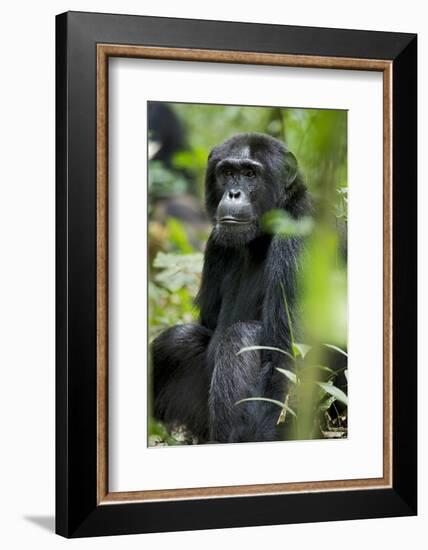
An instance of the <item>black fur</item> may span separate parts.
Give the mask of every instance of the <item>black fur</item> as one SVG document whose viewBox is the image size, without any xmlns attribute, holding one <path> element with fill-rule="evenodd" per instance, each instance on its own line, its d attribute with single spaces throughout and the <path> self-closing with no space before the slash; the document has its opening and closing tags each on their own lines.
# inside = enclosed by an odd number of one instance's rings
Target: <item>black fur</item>
<svg viewBox="0 0 428 550">
<path fill-rule="evenodd" d="M 309 199 L 294 157 L 281 142 L 263 134 L 238 134 L 212 150 L 209 157 L 206 175 L 206 207 L 214 225 L 206 247 L 201 287 L 197 297 L 200 313 L 200 324 L 181 325 L 169 329 L 156 338 L 153 345 L 154 415 L 167 423 L 182 423 L 203 441 L 229 442 L 274 440 L 281 436 L 276 425 L 280 410 L 276 405 L 257 401 L 236 405 L 239 399 L 262 396 L 284 400 L 285 379 L 273 368 L 284 362 L 284 355 L 275 352 L 257 351 L 236 354 L 243 346 L 264 345 L 290 349 L 290 330 L 281 288 L 285 290 L 290 311 L 293 317 L 299 254 L 302 242 L 297 238 L 284 239 L 264 233 L 260 220 L 263 214 L 274 208 L 281 208 L 297 219 L 309 211 Z"/>
</svg>

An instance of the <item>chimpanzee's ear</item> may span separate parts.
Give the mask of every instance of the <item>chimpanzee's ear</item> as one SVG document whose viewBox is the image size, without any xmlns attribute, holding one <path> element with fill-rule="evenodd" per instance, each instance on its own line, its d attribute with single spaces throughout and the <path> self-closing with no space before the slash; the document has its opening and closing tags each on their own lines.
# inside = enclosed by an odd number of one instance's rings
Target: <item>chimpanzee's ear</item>
<svg viewBox="0 0 428 550">
<path fill-rule="evenodd" d="M 285 158 L 286 176 L 285 181 L 286 187 L 290 187 L 295 181 L 298 174 L 298 163 L 296 158 L 292 152 L 288 151 L 285 154 Z"/>
</svg>

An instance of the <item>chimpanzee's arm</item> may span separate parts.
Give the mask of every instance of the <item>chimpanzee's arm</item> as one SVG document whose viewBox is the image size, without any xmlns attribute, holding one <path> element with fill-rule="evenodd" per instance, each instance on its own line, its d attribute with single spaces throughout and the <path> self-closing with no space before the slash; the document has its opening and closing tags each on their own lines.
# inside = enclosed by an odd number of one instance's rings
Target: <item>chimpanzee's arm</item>
<svg viewBox="0 0 428 550">
<path fill-rule="evenodd" d="M 201 285 L 198 295 L 196 298 L 196 303 L 200 309 L 200 323 L 211 330 L 215 330 L 221 306 L 221 286 L 227 267 L 230 252 L 226 249 L 214 243 L 211 236 L 207 243 L 204 258 L 204 262 Z"/>
<path fill-rule="evenodd" d="M 265 280 L 266 290 L 262 312 L 262 326 L 261 345 L 276 347 L 289 351 L 291 346 L 291 334 L 296 332 L 294 312 L 295 308 L 297 277 L 297 273 L 301 248 L 301 241 L 296 238 L 287 238 L 275 237 L 272 241 L 267 260 L 265 272 Z M 280 354 L 264 353 L 263 360 L 266 356 L 280 359 Z M 290 328 L 289 317 L 290 316 L 292 326 Z"/>
</svg>

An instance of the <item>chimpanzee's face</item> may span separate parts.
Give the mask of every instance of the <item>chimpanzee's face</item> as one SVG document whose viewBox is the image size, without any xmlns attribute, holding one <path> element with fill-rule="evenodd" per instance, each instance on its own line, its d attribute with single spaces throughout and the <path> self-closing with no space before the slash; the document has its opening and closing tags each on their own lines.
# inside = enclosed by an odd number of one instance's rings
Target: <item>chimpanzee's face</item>
<svg viewBox="0 0 428 550">
<path fill-rule="evenodd" d="M 241 246 L 249 242 L 261 234 L 261 217 L 270 210 L 281 207 L 286 194 L 287 182 L 287 153 L 284 146 L 277 140 L 261 134 L 239 134 L 212 150 L 209 158 L 206 181 L 206 206 L 214 224 L 214 235 L 217 241 L 227 246 Z"/>
</svg>

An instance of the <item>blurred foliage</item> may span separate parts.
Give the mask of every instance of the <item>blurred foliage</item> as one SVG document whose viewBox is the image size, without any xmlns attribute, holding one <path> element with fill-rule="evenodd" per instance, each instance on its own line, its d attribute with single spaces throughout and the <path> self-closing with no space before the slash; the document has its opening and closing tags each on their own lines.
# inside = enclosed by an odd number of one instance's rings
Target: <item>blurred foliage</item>
<svg viewBox="0 0 428 550">
<path fill-rule="evenodd" d="M 267 233 L 276 234 L 282 237 L 297 236 L 306 236 L 310 234 L 314 225 L 314 221 L 312 217 L 308 216 L 304 216 L 295 221 L 286 211 L 274 209 L 266 213 L 261 219 L 263 230 Z"/>
<path fill-rule="evenodd" d="M 162 233 L 162 245 L 166 252 L 159 249 L 151 265 L 149 280 L 149 337 L 150 341 L 164 329 L 176 324 L 190 322 L 197 319 L 198 311 L 193 302 L 199 287 L 204 255 L 200 252 L 194 252 L 182 224 L 177 220 L 170 217 L 167 221 Z"/>
<path fill-rule="evenodd" d="M 283 402 L 278 402 L 280 423 L 292 422 L 292 438 L 299 439 L 322 437 L 347 437 L 347 366 L 335 372 L 328 362 L 331 358 L 326 349 L 343 358 L 347 344 L 347 288 L 346 241 L 347 203 L 347 112 L 338 110 L 232 106 L 170 103 L 185 129 L 187 148 L 175 154 L 169 167 L 158 161 L 149 161 L 149 335 L 150 341 L 162 330 L 175 324 L 197 320 L 198 312 L 193 301 L 199 287 L 203 258 L 203 248 L 210 229 L 209 224 L 199 226 L 195 243 L 193 222 L 168 216 L 162 218 L 154 207 L 158 201 L 186 195 L 196 196 L 203 213 L 204 176 L 208 154 L 213 147 L 238 132 L 262 132 L 282 140 L 297 158 L 305 181 L 315 201 L 316 217 L 293 220 L 283 211 L 270 211 L 263 219 L 265 230 L 285 238 L 296 235 L 308 237 L 299 277 L 297 306 L 304 321 L 298 336 L 298 342 L 293 340 L 292 354 L 286 358 L 282 374 L 292 381 Z M 181 435 L 176 439 L 158 423 L 151 421 L 149 425 L 149 445 L 193 443 L 191 437 L 184 437 L 183 427 L 173 428 Z M 339 379 L 344 372 L 346 376 L 344 385 Z"/>
<path fill-rule="evenodd" d="M 328 228 L 318 226 L 308 241 L 307 247 L 303 256 L 301 275 L 298 281 L 299 293 L 300 317 L 303 321 L 302 329 L 307 339 L 318 343 L 327 342 L 339 345 L 346 345 L 347 337 L 347 275 L 346 268 L 338 252 L 339 246 L 338 234 Z"/>
<path fill-rule="evenodd" d="M 173 194 L 178 194 L 186 192 L 188 185 L 186 178 L 182 175 L 176 173 L 165 167 L 161 161 L 151 161 L 148 177 L 149 190 L 149 194 L 152 200 L 162 197 L 167 197 Z"/>
</svg>

